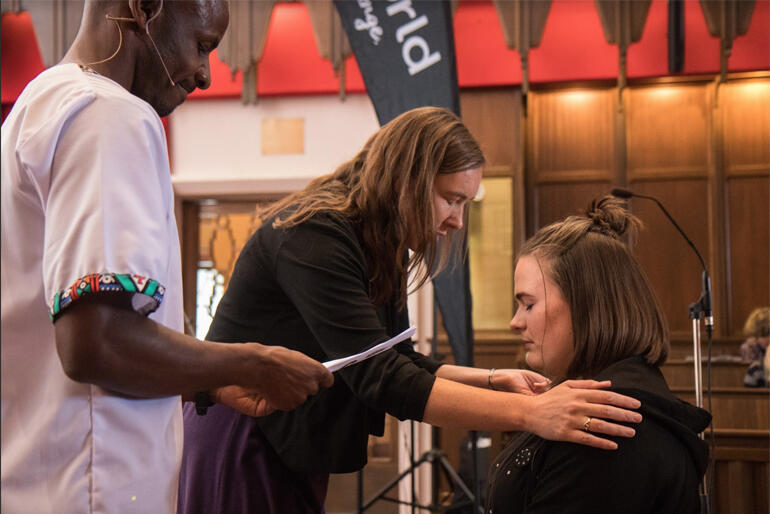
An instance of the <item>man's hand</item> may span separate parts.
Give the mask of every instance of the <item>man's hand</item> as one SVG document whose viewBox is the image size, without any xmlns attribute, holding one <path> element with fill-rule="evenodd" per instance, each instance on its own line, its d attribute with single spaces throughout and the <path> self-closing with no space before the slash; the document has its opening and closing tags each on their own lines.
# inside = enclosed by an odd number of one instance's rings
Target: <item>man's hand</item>
<svg viewBox="0 0 770 514">
<path fill-rule="evenodd" d="M 225 398 L 255 413 L 264 412 L 251 415 L 264 415 L 275 410 L 291 410 L 305 402 L 308 397 L 315 394 L 323 387 L 331 387 L 335 378 L 322 364 L 299 352 L 276 346 L 267 346 L 256 343 L 249 343 L 245 346 L 251 357 L 246 359 L 247 367 L 240 382 L 241 392 L 225 391 Z M 230 405 L 240 411 L 245 412 L 240 408 Z"/>
<path fill-rule="evenodd" d="M 277 410 L 271 406 L 265 397 L 253 390 L 248 390 L 240 386 L 232 385 L 215 389 L 211 394 L 213 401 L 220 404 L 225 405 L 243 414 L 254 417 L 260 417 L 268 415 Z"/>
</svg>

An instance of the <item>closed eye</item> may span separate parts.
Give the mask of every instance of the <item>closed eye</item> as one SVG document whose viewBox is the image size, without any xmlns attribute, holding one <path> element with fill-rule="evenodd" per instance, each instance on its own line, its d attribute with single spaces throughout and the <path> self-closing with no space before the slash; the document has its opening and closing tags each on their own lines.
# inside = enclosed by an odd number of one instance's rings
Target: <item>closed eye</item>
<svg viewBox="0 0 770 514">
<path fill-rule="evenodd" d="M 527 311 L 531 311 L 533 308 L 535 302 L 531 300 L 535 299 L 530 295 L 523 293 L 517 293 L 516 296 L 516 301 L 520 309 L 522 307 Z"/>
</svg>

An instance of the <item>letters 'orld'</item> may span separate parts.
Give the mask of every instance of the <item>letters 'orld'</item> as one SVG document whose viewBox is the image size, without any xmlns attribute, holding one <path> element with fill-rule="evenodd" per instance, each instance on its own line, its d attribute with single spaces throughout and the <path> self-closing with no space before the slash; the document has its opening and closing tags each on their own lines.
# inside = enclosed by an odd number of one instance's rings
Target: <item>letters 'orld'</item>
<svg viewBox="0 0 770 514">
<path fill-rule="evenodd" d="M 370 97 L 374 105 L 380 124 L 384 124 L 405 111 L 417 107 L 430 105 L 448 108 L 459 114 L 459 101 L 450 3 L 442 1 L 399 0 L 395 1 L 367 0 L 334 0 Z"/>
</svg>

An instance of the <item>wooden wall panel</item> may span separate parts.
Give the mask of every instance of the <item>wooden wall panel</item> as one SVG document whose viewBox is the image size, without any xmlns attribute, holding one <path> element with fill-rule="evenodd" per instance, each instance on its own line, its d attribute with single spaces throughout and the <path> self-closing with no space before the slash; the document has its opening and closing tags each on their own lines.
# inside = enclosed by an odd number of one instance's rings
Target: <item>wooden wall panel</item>
<svg viewBox="0 0 770 514">
<path fill-rule="evenodd" d="M 722 117 L 722 137 L 724 158 L 727 262 L 727 307 L 728 311 L 724 317 L 725 333 L 739 336 L 746 318 L 753 308 L 770 303 L 770 80 L 747 80 L 724 85 L 719 94 Z"/>
<path fill-rule="evenodd" d="M 748 172 L 755 172 L 767 174 L 770 166 L 770 80 L 761 79 L 729 82 L 721 87 L 719 95 L 720 108 L 723 114 L 724 165 L 727 177 Z"/>
<path fill-rule="evenodd" d="M 531 93 L 526 179 L 527 219 L 527 235 L 531 235 L 539 228 L 559 218 L 583 208 L 592 197 L 609 190 L 614 179 L 614 100 L 613 91 L 608 89 L 571 90 Z"/>
<path fill-rule="evenodd" d="M 701 291 L 701 266 L 695 254 L 654 202 L 644 199 L 631 199 L 631 209 L 646 224 L 633 245 L 635 255 L 647 273 L 661 302 L 672 332 L 691 332 L 691 322 L 688 316 L 688 305 L 699 298 Z M 633 190 L 638 193 L 653 196 L 659 199 L 693 242 L 701 251 L 708 264 L 708 256 L 705 251 L 709 243 L 707 181 L 694 179 L 632 183 Z"/>
<path fill-rule="evenodd" d="M 708 263 L 711 244 L 709 232 L 709 192 L 707 178 L 709 174 L 710 118 L 707 90 L 702 84 L 683 84 L 634 88 L 629 92 L 626 113 L 627 162 L 626 167 L 629 186 L 636 193 L 654 196 L 662 202 L 699 249 L 713 275 L 714 271 Z M 647 226 L 634 243 L 634 251 L 651 280 L 669 321 L 671 330 L 684 332 L 692 329 L 688 316 L 688 306 L 701 295 L 701 267 L 697 258 L 681 236 L 653 202 L 643 199 L 632 199 L 631 206 L 633 211 Z"/>
<path fill-rule="evenodd" d="M 612 90 L 593 90 L 572 90 L 537 93 L 531 93 L 532 106 L 531 113 L 532 160 L 528 164 L 528 171 L 536 170 L 536 180 L 545 175 L 575 171 L 597 170 L 606 171 L 612 169 L 613 143 L 613 113 L 614 99 Z"/>
<path fill-rule="evenodd" d="M 535 207 L 538 212 L 539 226 L 545 226 L 566 216 L 583 212 L 593 198 L 609 193 L 612 185 L 608 180 L 603 182 L 546 183 L 538 186 L 535 198 Z"/>
<path fill-rule="evenodd" d="M 708 163 L 708 111 L 706 89 L 701 85 L 661 86 L 646 87 L 629 90 L 626 114 L 627 163 L 628 177 L 631 181 L 645 177 L 694 175 L 706 176 Z"/>
<path fill-rule="evenodd" d="M 521 160 L 518 143 L 520 136 L 519 121 L 520 115 L 521 97 L 520 92 L 511 88 L 501 89 L 464 90 L 460 96 L 462 119 L 475 138 L 479 141 L 487 161 L 484 176 L 507 175 L 513 175 L 515 165 Z"/>
<path fill-rule="evenodd" d="M 756 307 L 770 305 L 770 178 L 765 177 L 739 177 L 729 178 L 727 182 L 728 237 L 730 285 L 729 290 L 729 333 L 737 335 L 741 333 L 743 325 L 749 313 Z"/>
</svg>

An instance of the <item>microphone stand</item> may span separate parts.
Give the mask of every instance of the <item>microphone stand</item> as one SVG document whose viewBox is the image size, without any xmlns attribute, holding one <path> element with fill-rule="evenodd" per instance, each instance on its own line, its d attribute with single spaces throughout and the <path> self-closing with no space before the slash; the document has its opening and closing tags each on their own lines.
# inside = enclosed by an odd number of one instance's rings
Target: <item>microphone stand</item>
<svg viewBox="0 0 770 514">
<path fill-rule="evenodd" d="M 702 275 L 703 288 L 700 298 L 689 305 L 689 316 L 692 321 L 695 394 L 696 406 L 703 409 L 701 341 L 701 319 L 705 318 L 705 323 L 709 344 L 708 370 L 709 412 L 711 412 L 711 388 L 710 384 L 711 372 L 711 345 L 713 330 L 713 317 L 711 313 L 711 286 L 708 271 L 704 268 Z M 708 480 L 706 472 L 703 477 L 699 494 L 700 500 L 701 514 L 710 514 L 710 509 Z M 712 464 L 711 475 L 715 472 L 714 468 L 713 419 L 710 424 L 711 444 L 711 460 Z M 705 435 L 703 431 L 699 435 L 701 439 L 705 440 Z"/>
<path fill-rule="evenodd" d="M 659 200 L 651 196 L 637 194 L 625 189 L 615 188 L 610 192 L 614 196 L 624 199 L 635 197 L 651 200 L 656 203 L 661 210 L 682 236 L 695 253 L 699 260 L 702 267 L 702 290 L 700 298 L 689 305 L 689 316 L 692 321 L 694 371 L 695 401 L 697 407 L 703 408 L 702 373 L 701 340 L 701 320 L 703 319 L 706 327 L 709 344 L 708 373 L 709 403 L 709 412 L 711 412 L 710 378 L 711 374 L 711 357 L 710 353 L 714 322 L 712 308 L 711 280 L 704 260 L 693 243 Z M 706 473 L 699 488 L 701 514 L 710 514 L 709 490 L 708 482 Z M 714 469 L 713 419 L 711 424 L 711 473 L 713 477 Z M 701 439 L 705 440 L 704 431 L 699 434 Z"/>
</svg>

